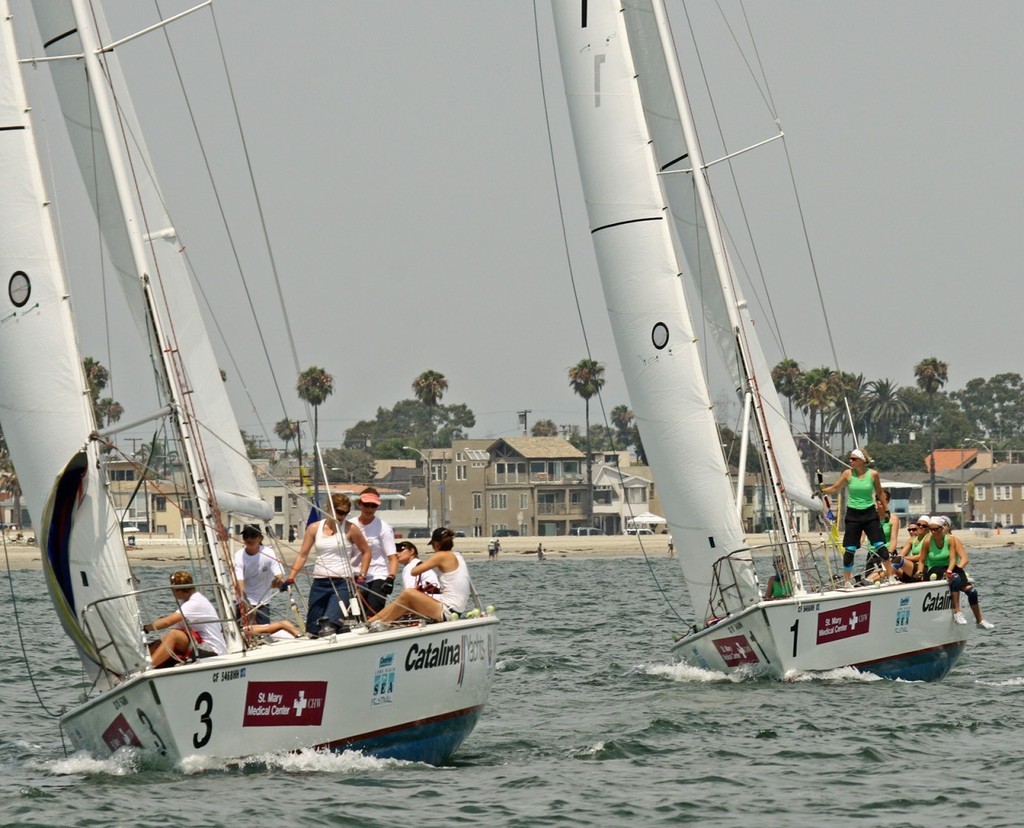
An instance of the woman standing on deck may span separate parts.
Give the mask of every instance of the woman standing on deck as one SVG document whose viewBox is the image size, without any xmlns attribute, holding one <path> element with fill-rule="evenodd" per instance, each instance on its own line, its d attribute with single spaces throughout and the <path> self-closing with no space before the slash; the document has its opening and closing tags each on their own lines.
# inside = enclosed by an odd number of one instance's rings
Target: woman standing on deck
<svg viewBox="0 0 1024 828">
<path fill-rule="evenodd" d="M 862 533 L 867 535 L 872 550 L 881 559 L 885 577 L 889 579 L 893 574 L 880 521 L 885 514 L 884 495 L 877 470 L 867 468 L 868 456 L 860 449 L 854 449 L 849 456 L 850 468 L 846 469 L 835 483 L 821 486 L 822 494 L 832 494 L 844 488 L 848 488 L 843 547 L 844 588 L 853 587 L 852 576 L 855 552 L 859 547 Z"/>
</svg>

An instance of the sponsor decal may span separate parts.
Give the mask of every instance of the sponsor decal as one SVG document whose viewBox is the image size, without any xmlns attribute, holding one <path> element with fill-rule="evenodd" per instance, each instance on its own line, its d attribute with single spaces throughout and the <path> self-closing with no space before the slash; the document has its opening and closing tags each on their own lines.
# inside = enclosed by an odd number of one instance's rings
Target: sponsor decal
<svg viewBox="0 0 1024 828">
<path fill-rule="evenodd" d="M 394 653 L 389 653 L 380 657 L 373 681 L 373 691 L 371 699 L 371 706 L 379 706 L 391 704 L 393 700 L 396 670 Z"/>
<path fill-rule="evenodd" d="M 327 685 L 326 681 L 276 681 L 254 682 L 247 685 L 243 727 L 264 726 L 318 726 L 322 723 Z"/>
<path fill-rule="evenodd" d="M 818 617 L 817 636 L 816 643 L 821 644 L 868 633 L 870 626 L 870 602 L 863 602 L 852 606 L 821 612 Z"/>
<path fill-rule="evenodd" d="M 925 595 L 922 602 L 922 612 L 945 611 L 952 608 L 952 593 L 948 588 L 944 588 L 938 592 L 929 591 Z"/>
<path fill-rule="evenodd" d="M 123 714 L 119 714 L 101 735 L 108 748 L 112 753 L 120 748 L 129 746 L 142 747 L 141 743 Z"/>
<path fill-rule="evenodd" d="M 759 663 L 759 659 L 745 635 L 713 639 L 714 644 L 725 663 L 729 667 L 750 663 Z"/>
<path fill-rule="evenodd" d="M 405 659 L 405 671 L 413 671 L 453 665 L 461 665 L 463 647 L 458 644 L 450 644 L 446 637 L 438 645 L 428 644 L 425 648 L 415 643 L 410 648 Z"/>
<path fill-rule="evenodd" d="M 910 619 L 911 615 L 910 600 L 910 596 L 905 596 L 900 599 L 899 608 L 896 615 L 895 633 L 904 633 L 909 632 Z"/>
</svg>

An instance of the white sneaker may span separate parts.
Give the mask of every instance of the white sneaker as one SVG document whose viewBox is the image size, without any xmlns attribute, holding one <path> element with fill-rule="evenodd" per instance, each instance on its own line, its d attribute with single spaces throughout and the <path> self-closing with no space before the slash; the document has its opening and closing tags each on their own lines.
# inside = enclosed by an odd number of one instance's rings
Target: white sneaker
<svg viewBox="0 0 1024 828">
<path fill-rule="evenodd" d="M 953 616 L 955 623 L 959 625 L 966 625 L 967 621 L 965 617 L 962 612 L 955 612 Z"/>
<path fill-rule="evenodd" d="M 987 620 L 983 619 L 977 623 L 977 627 L 982 629 L 989 630 L 994 629 L 995 625 L 991 622 Z"/>
</svg>

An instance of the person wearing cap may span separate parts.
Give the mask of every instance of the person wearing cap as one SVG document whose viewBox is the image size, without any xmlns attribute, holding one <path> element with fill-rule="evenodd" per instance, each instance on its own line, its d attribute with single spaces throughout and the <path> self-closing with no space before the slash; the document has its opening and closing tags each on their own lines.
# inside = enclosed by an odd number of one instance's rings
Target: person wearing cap
<svg viewBox="0 0 1024 828">
<path fill-rule="evenodd" d="M 256 525 L 246 525 L 242 531 L 243 547 L 237 550 L 234 557 L 234 567 L 237 595 L 240 600 L 249 604 L 242 618 L 243 624 L 269 624 L 270 614 L 267 604 L 285 581 L 284 570 L 273 549 L 263 544 L 264 535 Z"/>
<path fill-rule="evenodd" d="M 369 486 L 358 496 L 359 514 L 352 520 L 362 531 L 371 551 L 371 560 L 365 584 L 361 587 L 360 591 L 367 615 L 372 615 L 382 609 L 393 590 L 398 566 L 393 528 L 376 515 L 381 502 L 377 489 Z"/>
<path fill-rule="evenodd" d="M 436 574 L 433 570 L 429 570 L 419 575 L 413 575 L 412 570 L 420 561 L 417 548 L 413 543 L 406 541 L 401 541 L 396 544 L 396 556 L 398 564 L 402 567 L 402 579 L 403 589 L 417 589 L 439 600 L 441 587 Z"/>
<path fill-rule="evenodd" d="M 967 620 L 961 611 L 960 592 L 966 594 L 978 628 L 988 630 L 994 629 L 994 624 L 984 619 L 980 605 L 980 598 L 976 589 L 968 577 L 964 567 L 970 562 L 966 550 L 961 541 L 953 535 L 951 522 L 946 516 L 933 516 L 929 522 L 929 537 L 925 540 L 922 549 L 926 564 L 925 580 L 947 579 L 951 593 L 954 622 L 959 625 L 967 625 Z"/>
<path fill-rule="evenodd" d="M 351 510 L 351 500 L 345 495 L 337 493 L 330 496 L 332 515 L 307 526 L 299 552 L 292 564 L 288 578 L 284 581 L 283 589 L 293 585 L 295 577 L 304 567 L 310 551 L 315 550 L 316 556 L 307 607 L 306 630 L 310 637 L 318 637 L 319 631 L 327 626 L 341 629 L 342 605 L 348 606 L 350 598 L 348 581 L 353 578 L 364 579 L 369 568 L 371 550 L 358 525 L 345 521 Z M 358 563 L 353 566 L 353 557 Z"/>
<path fill-rule="evenodd" d="M 436 570 L 442 590 L 439 601 L 416 589 L 404 589 L 398 598 L 373 617 L 368 622 L 390 622 L 410 613 L 430 621 L 451 620 L 466 612 L 472 587 L 466 562 L 460 553 L 454 551 L 454 533 L 446 527 L 438 527 L 432 534 L 430 544 L 435 551 L 428 559 L 417 564 L 411 570 L 411 575 L 418 576 L 430 570 Z"/>
<path fill-rule="evenodd" d="M 868 457 L 862 449 L 854 449 L 849 456 L 849 466 L 834 484 L 820 486 L 821 494 L 832 494 L 846 487 L 848 491 L 843 542 L 844 552 L 843 558 L 844 588 L 853 587 L 852 576 L 856 551 L 859 547 L 862 534 L 866 534 L 872 551 L 881 561 L 886 580 L 894 575 L 889 559 L 889 555 L 881 525 L 881 519 L 884 513 L 884 496 L 878 472 L 867 467 Z"/>
<path fill-rule="evenodd" d="M 211 602 L 194 588 L 192 575 L 186 571 L 175 571 L 170 577 L 173 595 L 179 606 L 178 611 L 144 625 L 142 630 L 146 633 L 169 629 L 163 637 L 149 645 L 151 664 L 158 668 L 180 662 L 194 654 L 200 657 L 227 653 L 227 647 L 217 613 Z"/>
</svg>

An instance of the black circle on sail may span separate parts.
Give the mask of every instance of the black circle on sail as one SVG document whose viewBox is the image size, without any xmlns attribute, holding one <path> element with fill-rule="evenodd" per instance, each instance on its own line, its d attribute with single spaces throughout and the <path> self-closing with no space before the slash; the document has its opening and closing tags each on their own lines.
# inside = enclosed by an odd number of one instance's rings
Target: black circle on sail
<svg viewBox="0 0 1024 828">
<path fill-rule="evenodd" d="M 652 329 L 651 337 L 654 347 L 658 350 L 665 348 L 669 341 L 669 331 L 667 325 L 662 322 L 657 322 Z"/>
<path fill-rule="evenodd" d="M 14 272 L 10 278 L 8 288 L 9 297 L 12 303 L 16 307 L 23 307 L 29 300 L 31 292 L 31 284 L 28 275 L 24 272 L 19 270 Z"/>
</svg>

